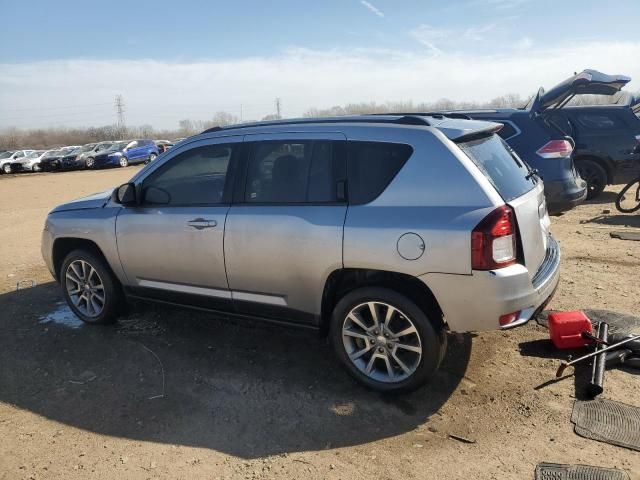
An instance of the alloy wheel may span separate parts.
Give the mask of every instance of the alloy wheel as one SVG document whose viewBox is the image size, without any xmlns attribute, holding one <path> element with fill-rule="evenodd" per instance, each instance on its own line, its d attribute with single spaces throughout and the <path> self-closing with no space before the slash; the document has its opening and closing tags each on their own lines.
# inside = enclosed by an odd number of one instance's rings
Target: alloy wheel
<svg viewBox="0 0 640 480">
<path fill-rule="evenodd" d="M 589 191 L 594 192 L 599 191 L 603 188 L 602 183 L 600 176 L 598 172 L 588 166 L 582 166 L 578 168 L 579 174 L 587 183 L 587 187 Z"/>
<path fill-rule="evenodd" d="M 87 168 L 93 168 L 94 164 L 94 159 L 92 158 L 87 158 L 85 163 Z"/>
<path fill-rule="evenodd" d="M 76 260 L 70 263 L 65 274 L 65 284 L 67 293 L 76 308 L 84 315 L 91 318 L 98 317 L 102 312 L 105 306 L 105 291 L 103 281 L 95 268 L 85 260 Z"/>
<path fill-rule="evenodd" d="M 120 157 L 119 163 L 121 167 L 127 167 L 128 165 L 128 161 L 126 157 L 122 156 L 123 157 Z"/>
<path fill-rule="evenodd" d="M 422 357 L 422 344 L 420 335 L 413 321 L 401 311 L 393 306 L 383 302 L 371 301 L 356 306 L 347 315 L 343 322 L 342 333 L 342 342 L 348 357 L 355 367 L 366 376 L 374 380 L 386 383 L 395 383 L 405 380 L 416 372 Z"/>
<path fill-rule="evenodd" d="M 3 166 L 3 170 L 6 174 L 10 174 L 11 172 L 11 165 L 7 163 Z"/>
</svg>

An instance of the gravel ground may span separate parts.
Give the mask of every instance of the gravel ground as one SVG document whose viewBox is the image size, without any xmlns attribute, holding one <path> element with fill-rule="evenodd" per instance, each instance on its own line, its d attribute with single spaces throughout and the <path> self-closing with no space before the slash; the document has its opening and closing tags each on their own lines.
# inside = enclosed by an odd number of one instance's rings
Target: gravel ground
<svg viewBox="0 0 640 480">
<path fill-rule="evenodd" d="M 310 333 L 138 303 L 115 327 L 82 326 L 69 312 L 40 257 L 40 233 L 46 213 L 56 204 L 125 182 L 137 169 L 0 176 L 0 479 L 81 478 L 189 478 L 308 478 L 351 479 L 370 478 L 528 479 L 538 462 L 578 463 L 626 469 L 634 480 L 640 479 L 640 453 L 575 436 L 569 419 L 575 398 L 582 398 L 588 365 L 564 380 L 545 385 L 566 353 L 552 350 L 545 328 L 533 322 L 515 331 L 453 336 L 441 371 L 429 386 L 403 397 L 381 397 L 354 384 L 334 360 L 326 341 Z M 612 202 L 620 185 L 609 188 L 599 200 L 552 219 L 552 230 L 561 243 L 563 256 L 561 285 L 549 309 L 591 309 L 590 315 L 640 330 L 638 284 L 640 242 L 611 239 L 610 230 L 640 227 L 640 216 L 617 214 Z M 640 406 L 640 378 L 631 371 L 614 370 L 607 373 L 604 397 Z"/>
</svg>

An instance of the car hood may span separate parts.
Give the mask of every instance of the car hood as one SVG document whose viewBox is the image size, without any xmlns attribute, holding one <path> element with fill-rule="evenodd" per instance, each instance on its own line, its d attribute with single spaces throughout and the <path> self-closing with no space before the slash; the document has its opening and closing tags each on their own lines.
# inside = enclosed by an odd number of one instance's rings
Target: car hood
<svg viewBox="0 0 640 480">
<path fill-rule="evenodd" d="M 560 106 L 571 97 L 578 95 L 588 94 L 605 95 L 613 95 L 619 92 L 625 85 L 631 81 L 630 77 L 623 75 L 608 75 L 595 70 L 587 69 L 579 73 L 574 75 L 547 91 L 541 88 L 530 104 L 530 109 L 532 113 L 539 113 L 553 106 Z"/>
<path fill-rule="evenodd" d="M 105 191 L 97 193 L 68 202 L 57 206 L 51 213 L 74 210 L 89 209 L 100 208 L 104 207 L 109 200 L 114 189 L 110 189 Z"/>
</svg>

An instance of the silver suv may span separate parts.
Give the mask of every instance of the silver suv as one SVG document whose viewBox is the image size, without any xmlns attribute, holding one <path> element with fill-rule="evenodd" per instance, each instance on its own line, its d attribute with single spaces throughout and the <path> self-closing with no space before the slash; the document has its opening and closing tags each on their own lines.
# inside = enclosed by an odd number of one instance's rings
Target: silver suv
<svg viewBox="0 0 640 480">
<path fill-rule="evenodd" d="M 550 234 L 542 182 L 496 134 L 501 124 L 437 116 L 386 115 L 279 121 L 210 129 L 173 147 L 119 188 L 61 205 L 49 214 L 43 234 L 42 250 L 47 266 L 61 285 L 69 306 L 85 322 L 95 324 L 114 321 L 128 296 L 317 329 L 329 335 L 337 355 L 350 374 L 367 386 L 380 391 L 410 390 L 423 384 L 438 368 L 446 348 L 446 333 L 511 328 L 525 323 L 547 304 L 559 280 L 559 247 Z"/>
</svg>

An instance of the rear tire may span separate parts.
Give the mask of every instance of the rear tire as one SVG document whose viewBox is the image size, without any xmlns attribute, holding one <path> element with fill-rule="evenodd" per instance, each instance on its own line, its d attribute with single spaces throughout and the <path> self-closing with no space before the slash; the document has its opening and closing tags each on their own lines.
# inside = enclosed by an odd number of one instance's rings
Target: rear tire
<svg viewBox="0 0 640 480">
<path fill-rule="evenodd" d="M 149 156 L 148 161 L 149 163 L 154 161 L 157 156 L 155 153 L 151 153 Z"/>
<path fill-rule="evenodd" d="M 348 293 L 335 306 L 331 320 L 330 333 L 331 342 L 338 358 L 351 376 L 367 387 L 380 392 L 395 393 L 412 391 L 424 385 L 437 370 L 446 350 L 446 335 L 430 321 L 426 313 L 407 297 L 390 289 L 375 287 L 363 287 Z M 375 311 L 378 322 L 374 321 L 373 311 Z"/>
<path fill-rule="evenodd" d="M 587 183 L 587 200 L 593 199 L 599 196 L 605 188 L 607 184 L 607 172 L 598 162 L 588 159 L 584 159 L 576 161 L 576 167 L 580 175 Z"/>
<path fill-rule="evenodd" d="M 11 165 L 9 163 L 5 163 L 7 164 L 3 165 L 3 172 L 6 174 L 10 174 L 12 171 Z"/>
<path fill-rule="evenodd" d="M 65 258 L 60 269 L 60 282 L 65 299 L 73 312 L 83 321 L 90 324 L 105 324 L 114 322 L 121 313 L 124 303 L 124 298 L 119 283 L 104 260 L 93 252 L 83 249 L 71 251 Z"/>
</svg>

